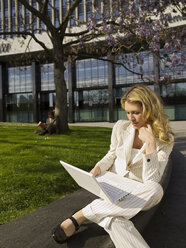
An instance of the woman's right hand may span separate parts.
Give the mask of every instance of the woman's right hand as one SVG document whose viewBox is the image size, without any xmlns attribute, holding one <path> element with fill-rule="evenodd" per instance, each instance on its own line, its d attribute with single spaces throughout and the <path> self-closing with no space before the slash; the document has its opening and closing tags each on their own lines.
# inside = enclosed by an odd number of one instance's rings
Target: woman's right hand
<svg viewBox="0 0 186 248">
<path fill-rule="evenodd" d="M 100 175 L 101 174 L 101 170 L 99 166 L 96 166 L 89 172 L 95 176 L 95 177 Z"/>
</svg>

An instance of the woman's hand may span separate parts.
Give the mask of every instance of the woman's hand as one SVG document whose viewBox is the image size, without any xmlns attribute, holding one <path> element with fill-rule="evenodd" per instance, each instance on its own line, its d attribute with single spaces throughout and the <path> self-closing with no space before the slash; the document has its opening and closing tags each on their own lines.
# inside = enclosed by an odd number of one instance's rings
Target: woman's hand
<svg viewBox="0 0 186 248">
<path fill-rule="evenodd" d="M 95 176 L 95 177 L 100 175 L 101 174 L 101 170 L 99 166 L 96 166 L 89 172 Z"/>
<path fill-rule="evenodd" d="M 145 143 L 148 143 L 150 140 L 150 143 L 153 139 L 154 141 L 154 137 L 152 129 L 150 124 L 145 124 L 147 125 L 143 126 L 139 129 L 139 133 L 138 137 Z"/>
<path fill-rule="evenodd" d="M 149 154 L 155 151 L 156 147 L 156 144 L 154 135 L 150 124 L 146 124 L 146 126 L 144 126 L 139 129 L 139 133 L 138 137 L 144 142 L 142 143 L 146 143 L 146 154 Z"/>
</svg>

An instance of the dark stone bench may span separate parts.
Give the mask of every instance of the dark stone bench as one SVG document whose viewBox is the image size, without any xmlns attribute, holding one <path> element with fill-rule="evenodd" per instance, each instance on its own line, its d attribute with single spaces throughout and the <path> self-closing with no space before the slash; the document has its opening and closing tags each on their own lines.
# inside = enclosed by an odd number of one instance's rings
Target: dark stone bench
<svg viewBox="0 0 186 248">
<path fill-rule="evenodd" d="M 140 233 L 142 233 L 144 229 L 147 225 L 154 214 L 157 210 L 159 206 L 159 204 L 147 211 L 142 211 L 132 218 L 131 220 Z M 161 180 L 160 183 L 163 188 L 163 189 L 165 193 L 171 176 L 172 168 L 172 160 L 170 155 L 168 163 L 166 167 Z"/>
</svg>

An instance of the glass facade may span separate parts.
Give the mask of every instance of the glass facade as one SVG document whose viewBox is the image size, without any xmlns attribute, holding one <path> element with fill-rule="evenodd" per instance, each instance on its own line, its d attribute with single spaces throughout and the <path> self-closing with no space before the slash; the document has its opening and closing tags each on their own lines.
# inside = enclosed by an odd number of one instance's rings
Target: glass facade
<svg viewBox="0 0 186 248">
<path fill-rule="evenodd" d="M 3 20 L 0 18 L 3 24 L 2 31 L 20 31 L 27 30 L 31 31 L 35 33 L 40 33 L 46 30 L 45 24 L 27 10 L 25 8 L 22 4 L 15 0 L 0 0 L 0 12 L 1 18 L 3 16 Z M 74 11 L 71 16 L 73 17 L 69 23 L 69 27 L 77 26 L 81 25 L 81 22 L 86 22 L 91 15 L 94 8 L 102 9 L 102 5 L 101 1 L 95 0 L 94 1 L 90 0 L 82 1 L 79 5 Z M 48 10 L 48 15 L 51 19 L 53 24 L 57 27 L 60 25 L 68 9 L 69 4 L 73 2 L 73 0 L 68 1 L 66 0 L 55 0 L 49 1 Z M 40 11 L 40 6 L 39 1 L 31 0 L 30 3 L 32 7 Z M 96 18 L 98 21 L 101 17 L 101 13 L 97 13 Z M 12 37 L 12 35 L 6 35 L 8 36 L 3 35 L 3 37 Z M 11 11 L 8 9 L 11 8 Z M 19 36 L 18 35 L 13 36 Z M 3 11 L 3 15 L 2 14 Z"/>
<path fill-rule="evenodd" d="M 40 120 L 44 122 L 45 122 L 46 119 L 48 115 L 48 111 L 50 110 L 54 110 L 55 106 L 55 100 L 56 96 L 55 92 L 42 92 L 40 95 L 40 114 L 41 112 L 40 116 L 41 116 Z"/>
<path fill-rule="evenodd" d="M 80 90 L 74 92 L 75 106 L 75 121 L 109 121 L 108 104 L 108 62 L 100 60 L 92 59 L 88 59 L 86 60 L 81 60 L 76 62 L 76 88 Z M 89 88 L 96 88 L 94 89 L 87 89 Z"/>
<path fill-rule="evenodd" d="M 108 90 L 109 78 L 108 76 L 109 72 L 108 62 L 94 59 L 89 59 L 85 60 L 76 61 L 76 78 L 75 87 L 73 92 L 74 98 L 74 119 L 76 122 L 91 121 L 109 121 L 109 94 Z M 6 121 L 15 122 L 33 122 L 33 92 L 32 71 L 33 67 L 30 65 L 25 66 L 13 67 L 8 67 L 8 84 L 7 93 L 5 97 L 6 113 Z M 182 120 L 186 119 L 186 82 L 184 79 L 180 82 L 180 73 L 178 76 L 179 81 L 161 85 L 160 88 L 161 92 L 161 96 L 165 105 L 165 110 L 171 120 Z M 40 119 L 44 121 L 47 117 L 48 111 L 55 108 L 55 100 L 56 96 L 55 92 L 54 75 L 54 66 L 52 62 L 48 64 L 42 64 L 38 65 L 40 69 L 40 77 L 38 81 L 40 84 L 38 95 Z M 126 119 L 125 112 L 121 109 L 120 100 L 123 95 L 129 87 L 135 83 L 140 83 L 141 81 L 133 74 L 129 75 L 127 71 L 115 65 L 115 78 L 113 84 L 114 119 L 115 122 L 119 119 Z M 153 75 L 153 56 L 149 54 L 144 58 L 143 69 L 147 75 L 149 74 Z M 68 90 L 68 66 L 66 65 L 65 77 Z M 154 90 L 153 84 L 148 86 Z M 67 96 L 69 98 L 69 93 L 68 91 Z M 68 107 L 69 105 L 69 100 L 68 98 Z"/>
<path fill-rule="evenodd" d="M 186 81 L 184 82 L 171 83 L 166 85 L 162 85 L 161 90 L 161 95 L 166 105 L 165 109 L 167 113 L 171 120 L 186 120 Z"/>
<path fill-rule="evenodd" d="M 8 94 L 6 97 L 6 103 L 7 121 L 14 122 L 33 122 L 33 109 L 32 88 L 32 75 L 31 66 L 21 66 L 19 67 L 12 67 L 8 68 Z"/>
<path fill-rule="evenodd" d="M 11 94 L 6 97 L 6 110 L 7 112 L 6 121 L 11 122 L 22 122 L 24 123 L 29 122 L 33 122 L 33 104 L 32 93 L 21 93 L 19 94 Z"/>
<path fill-rule="evenodd" d="M 8 70 L 8 91 L 9 93 L 24 92 L 32 92 L 32 81 L 31 66 L 21 66 L 19 67 L 10 67 Z"/>
<path fill-rule="evenodd" d="M 113 72 L 107 61 L 99 60 L 91 58 L 89 59 L 76 61 L 76 77 L 73 76 L 68 78 L 68 66 L 66 65 L 65 77 L 67 85 L 67 89 L 72 85 L 73 90 L 67 92 L 68 106 L 70 110 L 71 104 L 68 98 L 73 99 L 74 117 L 75 121 L 109 121 L 110 116 L 109 107 L 113 102 L 114 110 L 114 120 L 126 118 L 125 113 L 121 108 L 120 104 L 120 100 L 122 96 L 131 85 L 138 83 L 149 83 L 148 79 L 154 80 L 154 58 L 152 54 L 147 52 L 141 52 L 137 58 L 131 53 L 120 56 L 119 59 L 124 61 L 128 69 L 120 66 L 113 66 Z M 40 119 L 45 120 L 49 109 L 55 108 L 55 99 L 54 64 L 43 61 L 38 65 L 37 72 L 33 72 L 34 66 L 27 64 L 24 66 L 12 66 L 7 69 L 6 76 L 2 75 L 3 84 L 2 93 L 4 90 L 3 101 L 5 97 L 6 113 L 6 121 L 25 122 L 33 122 L 35 107 L 38 104 Z M 171 120 L 177 120 L 186 119 L 186 73 L 184 61 L 185 49 L 181 52 L 170 53 L 168 62 L 161 59 L 159 68 L 160 72 L 160 84 L 161 96 L 165 104 L 165 109 Z M 22 31 L 31 29 L 32 32 L 42 32 L 46 26 L 40 20 L 33 15 L 21 4 L 14 0 L 0 0 L 0 11 L 1 27 L 2 31 Z M 81 2 L 71 15 L 75 18 L 68 25 L 68 27 L 82 24 L 76 20 L 87 21 L 91 16 L 95 7 L 98 10 L 95 17 L 97 20 L 101 18 L 101 11 L 109 12 L 110 10 L 104 8 L 102 1 L 96 0 L 87 0 Z M 69 4 L 74 1 L 60 0 L 51 0 L 48 9 L 48 14 L 51 18 L 53 24 L 58 27 L 65 16 L 67 12 Z M 32 6 L 39 10 L 40 4 L 35 0 L 31 0 Z M 1 38 L 13 37 L 14 35 L 7 36 L 3 35 Z M 144 73 L 143 78 L 137 73 Z M 174 60 L 174 66 L 172 66 L 171 60 Z M 77 81 L 67 83 L 72 79 Z M 33 77 L 38 74 L 37 80 Z M 164 80 L 168 75 L 168 81 Z M 37 99 L 38 103 L 33 104 Z"/>
<path fill-rule="evenodd" d="M 89 90 L 77 91 L 74 93 L 75 97 L 75 121 L 79 122 L 88 121 L 109 121 L 108 104 L 108 90 L 106 89 L 99 89 L 95 90 Z"/>
<path fill-rule="evenodd" d="M 41 65 L 41 91 L 46 91 L 55 90 L 54 77 L 54 67 L 52 63 L 51 64 L 47 64 Z"/>
<path fill-rule="evenodd" d="M 160 78 L 162 81 L 167 74 L 169 78 L 169 80 L 172 80 L 177 79 L 175 80 L 186 78 L 185 61 L 186 48 L 182 48 L 184 49 L 180 52 L 179 52 L 170 53 L 169 56 L 168 62 L 166 58 L 166 61 L 162 59 L 160 65 Z M 172 62 L 173 60 L 173 64 Z"/>
<path fill-rule="evenodd" d="M 102 86 L 108 85 L 108 66 L 107 62 L 99 60 L 93 59 L 86 59 L 88 60 L 83 60 L 77 61 L 76 66 L 77 70 L 76 74 L 77 76 L 77 80 L 76 84 L 77 88 L 89 87 Z"/>
<path fill-rule="evenodd" d="M 150 78 L 148 77 L 152 78 L 153 76 L 153 56 L 151 53 L 147 52 L 144 52 L 139 54 L 138 60 L 137 62 L 137 58 L 132 55 L 134 54 L 126 54 L 118 58 L 128 64 L 126 65 L 127 69 L 121 66 L 117 66 L 116 69 L 116 84 L 131 84 L 143 82 L 140 75 L 134 73 L 143 73 L 143 78 L 146 82 L 147 81 L 146 77 Z"/>
</svg>

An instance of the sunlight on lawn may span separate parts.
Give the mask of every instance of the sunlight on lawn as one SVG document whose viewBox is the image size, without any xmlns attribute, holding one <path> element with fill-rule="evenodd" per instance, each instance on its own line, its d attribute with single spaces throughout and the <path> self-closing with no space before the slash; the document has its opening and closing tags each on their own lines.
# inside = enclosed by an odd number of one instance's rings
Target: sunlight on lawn
<svg viewBox="0 0 186 248">
<path fill-rule="evenodd" d="M 79 188 L 73 180 L 62 167 L 59 162 L 60 159 L 89 171 L 95 164 L 99 160 L 105 155 L 109 148 L 111 128 L 89 127 L 70 127 L 70 131 L 68 134 L 39 136 L 33 131 L 39 128 L 34 124 L 0 123 L 1 132 L 0 133 L 0 155 L 1 159 L 0 168 L 0 193 L 1 197 L 0 206 L 0 224 L 4 223 L 41 207 L 72 192 Z"/>
</svg>

